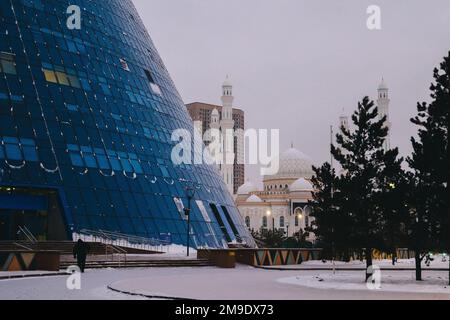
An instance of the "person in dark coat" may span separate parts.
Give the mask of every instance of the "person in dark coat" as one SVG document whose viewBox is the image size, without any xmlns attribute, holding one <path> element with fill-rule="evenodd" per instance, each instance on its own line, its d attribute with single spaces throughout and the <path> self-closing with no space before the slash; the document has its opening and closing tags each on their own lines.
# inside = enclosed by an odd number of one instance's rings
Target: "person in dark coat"
<svg viewBox="0 0 450 320">
<path fill-rule="evenodd" d="M 80 269 L 83 274 L 84 272 L 86 263 L 86 259 L 90 249 L 89 244 L 85 243 L 80 238 L 73 249 L 73 255 L 77 260 L 77 264 Z"/>
</svg>

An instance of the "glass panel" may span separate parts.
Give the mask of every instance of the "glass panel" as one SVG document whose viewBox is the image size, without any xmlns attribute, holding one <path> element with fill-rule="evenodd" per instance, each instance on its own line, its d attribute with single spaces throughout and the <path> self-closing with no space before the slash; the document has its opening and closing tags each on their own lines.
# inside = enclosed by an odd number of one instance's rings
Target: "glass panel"
<svg viewBox="0 0 450 320">
<path fill-rule="evenodd" d="M 5 145 L 6 151 L 6 155 L 8 159 L 13 160 L 23 160 L 22 157 L 22 155 L 20 149 L 18 145 L 8 144 Z"/>
<path fill-rule="evenodd" d="M 57 81 L 55 73 L 53 71 L 44 69 L 44 74 L 46 81 L 53 83 L 57 83 Z"/>
</svg>

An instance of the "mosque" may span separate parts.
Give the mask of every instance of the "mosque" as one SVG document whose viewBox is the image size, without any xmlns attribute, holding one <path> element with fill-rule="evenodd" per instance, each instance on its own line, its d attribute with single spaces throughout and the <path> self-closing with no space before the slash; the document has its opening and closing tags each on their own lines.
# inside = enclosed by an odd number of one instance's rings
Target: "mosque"
<svg viewBox="0 0 450 320">
<path fill-rule="evenodd" d="M 310 180 L 314 174 L 312 169 L 313 163 L 312 159 L 292 145 L 290 149 L 279 155 L 279 172 L 275 175 L 263 177 L 263 190 L 259 189 L 254 183 L 248 181 L 238 189 L 236 197 L 236 204 L 248 228 L 253 231 L 277 229 L 285 232 L 286 236 L 291 237 L 311 226 L 314 219 L 311 215 L 311 208 L 308 204 L 312 198 L 313 186 Z M 380 119 L 386 117 L 386 126 L 391 130 L 391 123 L 389 119 L 389 108 L 390 104 L 389 89 L 383 78 L 378 88 L 377 103 Z M 339 126 L 349 129 L 349 117 L 343 113 L 339 119 Z M 383 147 L 386 151 L 390 149 L 390 135 L 389 133 Z M 306 240 L 315 242 L 315 235 L 311 232 Z"/>
<path fill-rule="evenodd" d="M 292 236 L 310 226 L 313 218 L 310 216 L 311 210 L 307 202 L 312 199 L 313 186 L 310 181 L 313 175 L 312 164 L 311 158 L 293 147 L 283 153 L 279 157 L 279 172 L 275 175 L 263 177 L 263 190 L 261 190 L 253 183 L 248 181 L 238 189 L 236 203 L 240 212 L 244 219 L 247 226 L 250 230 L 258 231 L 262 229 L 272 229 L 283 230 L 287 236 Z M 307 240 L 313 242 L 315 238 L 313 234 L 310 234 Z"/>
</svg>

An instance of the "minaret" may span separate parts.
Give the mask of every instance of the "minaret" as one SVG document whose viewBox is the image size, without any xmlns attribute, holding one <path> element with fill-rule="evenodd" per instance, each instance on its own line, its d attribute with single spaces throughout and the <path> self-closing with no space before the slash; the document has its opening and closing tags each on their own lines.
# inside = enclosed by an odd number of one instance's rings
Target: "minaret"
<svg viewBox="0 0 450 320">
<path fill-rule="evenodd" d="M 377 102 L 379 115 L 380 119 L 381 119 L 386 116 L 386 122 L 385 126 L 389 129 L 389 131 L 384 143 L 383 147 L 385 151 L 386 151 L 390 149 L 390 137 L 391 125 L 389 117 L 389 107 L 390 103 L 389 94 L 389 90 L 385 81 L 384 78 L 383 78 L 381 83 L 378 88 L 378 98 Z"/>
<path fill-rule="evenodd" d="M 347 115 L 345 113 L 345 108 L 344 110 L 343 108 L 342 113 L 339 119 L 340 123 L 340 130 L 343 126 L 347 131 L 349 128 L 349 119 Z"/>
<path fill-rule="evenodd" d="M 234 99 L 232 90 L 233 88 L 228 76 L 222 86 L 222 98 L 221 98 L 223 106 L 222 109 L 222 118 L 220 122 L 220 126 L 223 137 L 223 143 L 224 163 L 221 167 L 222 175 L 226 185 L 231 194 L 235 193 L 234 192 L 234 162 L 235 158 L 234 151 L 234 123 L 232 115 L 233 115 L 233 105 Z"/>
</svg>

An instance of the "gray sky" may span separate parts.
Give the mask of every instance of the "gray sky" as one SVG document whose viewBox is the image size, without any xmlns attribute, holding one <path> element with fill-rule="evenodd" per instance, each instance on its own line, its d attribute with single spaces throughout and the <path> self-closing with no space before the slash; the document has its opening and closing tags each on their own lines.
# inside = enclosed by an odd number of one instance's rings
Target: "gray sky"
<svg viewBox="0 0 450 320">
<path fill-rule="evenodd" d="M 411 153 L 410 138 L 417 130 L 408 121 L 415 114 L 417 101 L 429 100 L 429 86 L 432 80 L 432 72 L 450 49 L 450 0 L 342 0 L 142 0 L 133 0 L 186 104 L 194 101 L 220 103 L 221 85 L 227 73 L 232 77 L 236 105 L 246 111 L 246 124 L 248 128 L 281 128 L 281 149 L 287 149 L 293 141 L 296 148 L 311 156 L 316 164 L 329 160 L 329 125 L 338 125 L 338 118 L 344 107 L 349 115 L 365 94 L 376 100 L 376 90 L 382 76 L 387 80 L 391 97 L 392 146 L 398 146 L 403 156 Z M 382 31 L 369 31 L 366 26 L 368 5 L 381 6 Z M 253 180 L 259 180 L 259 170 L 250 167 L 247 175 Z"/>
</svg>

